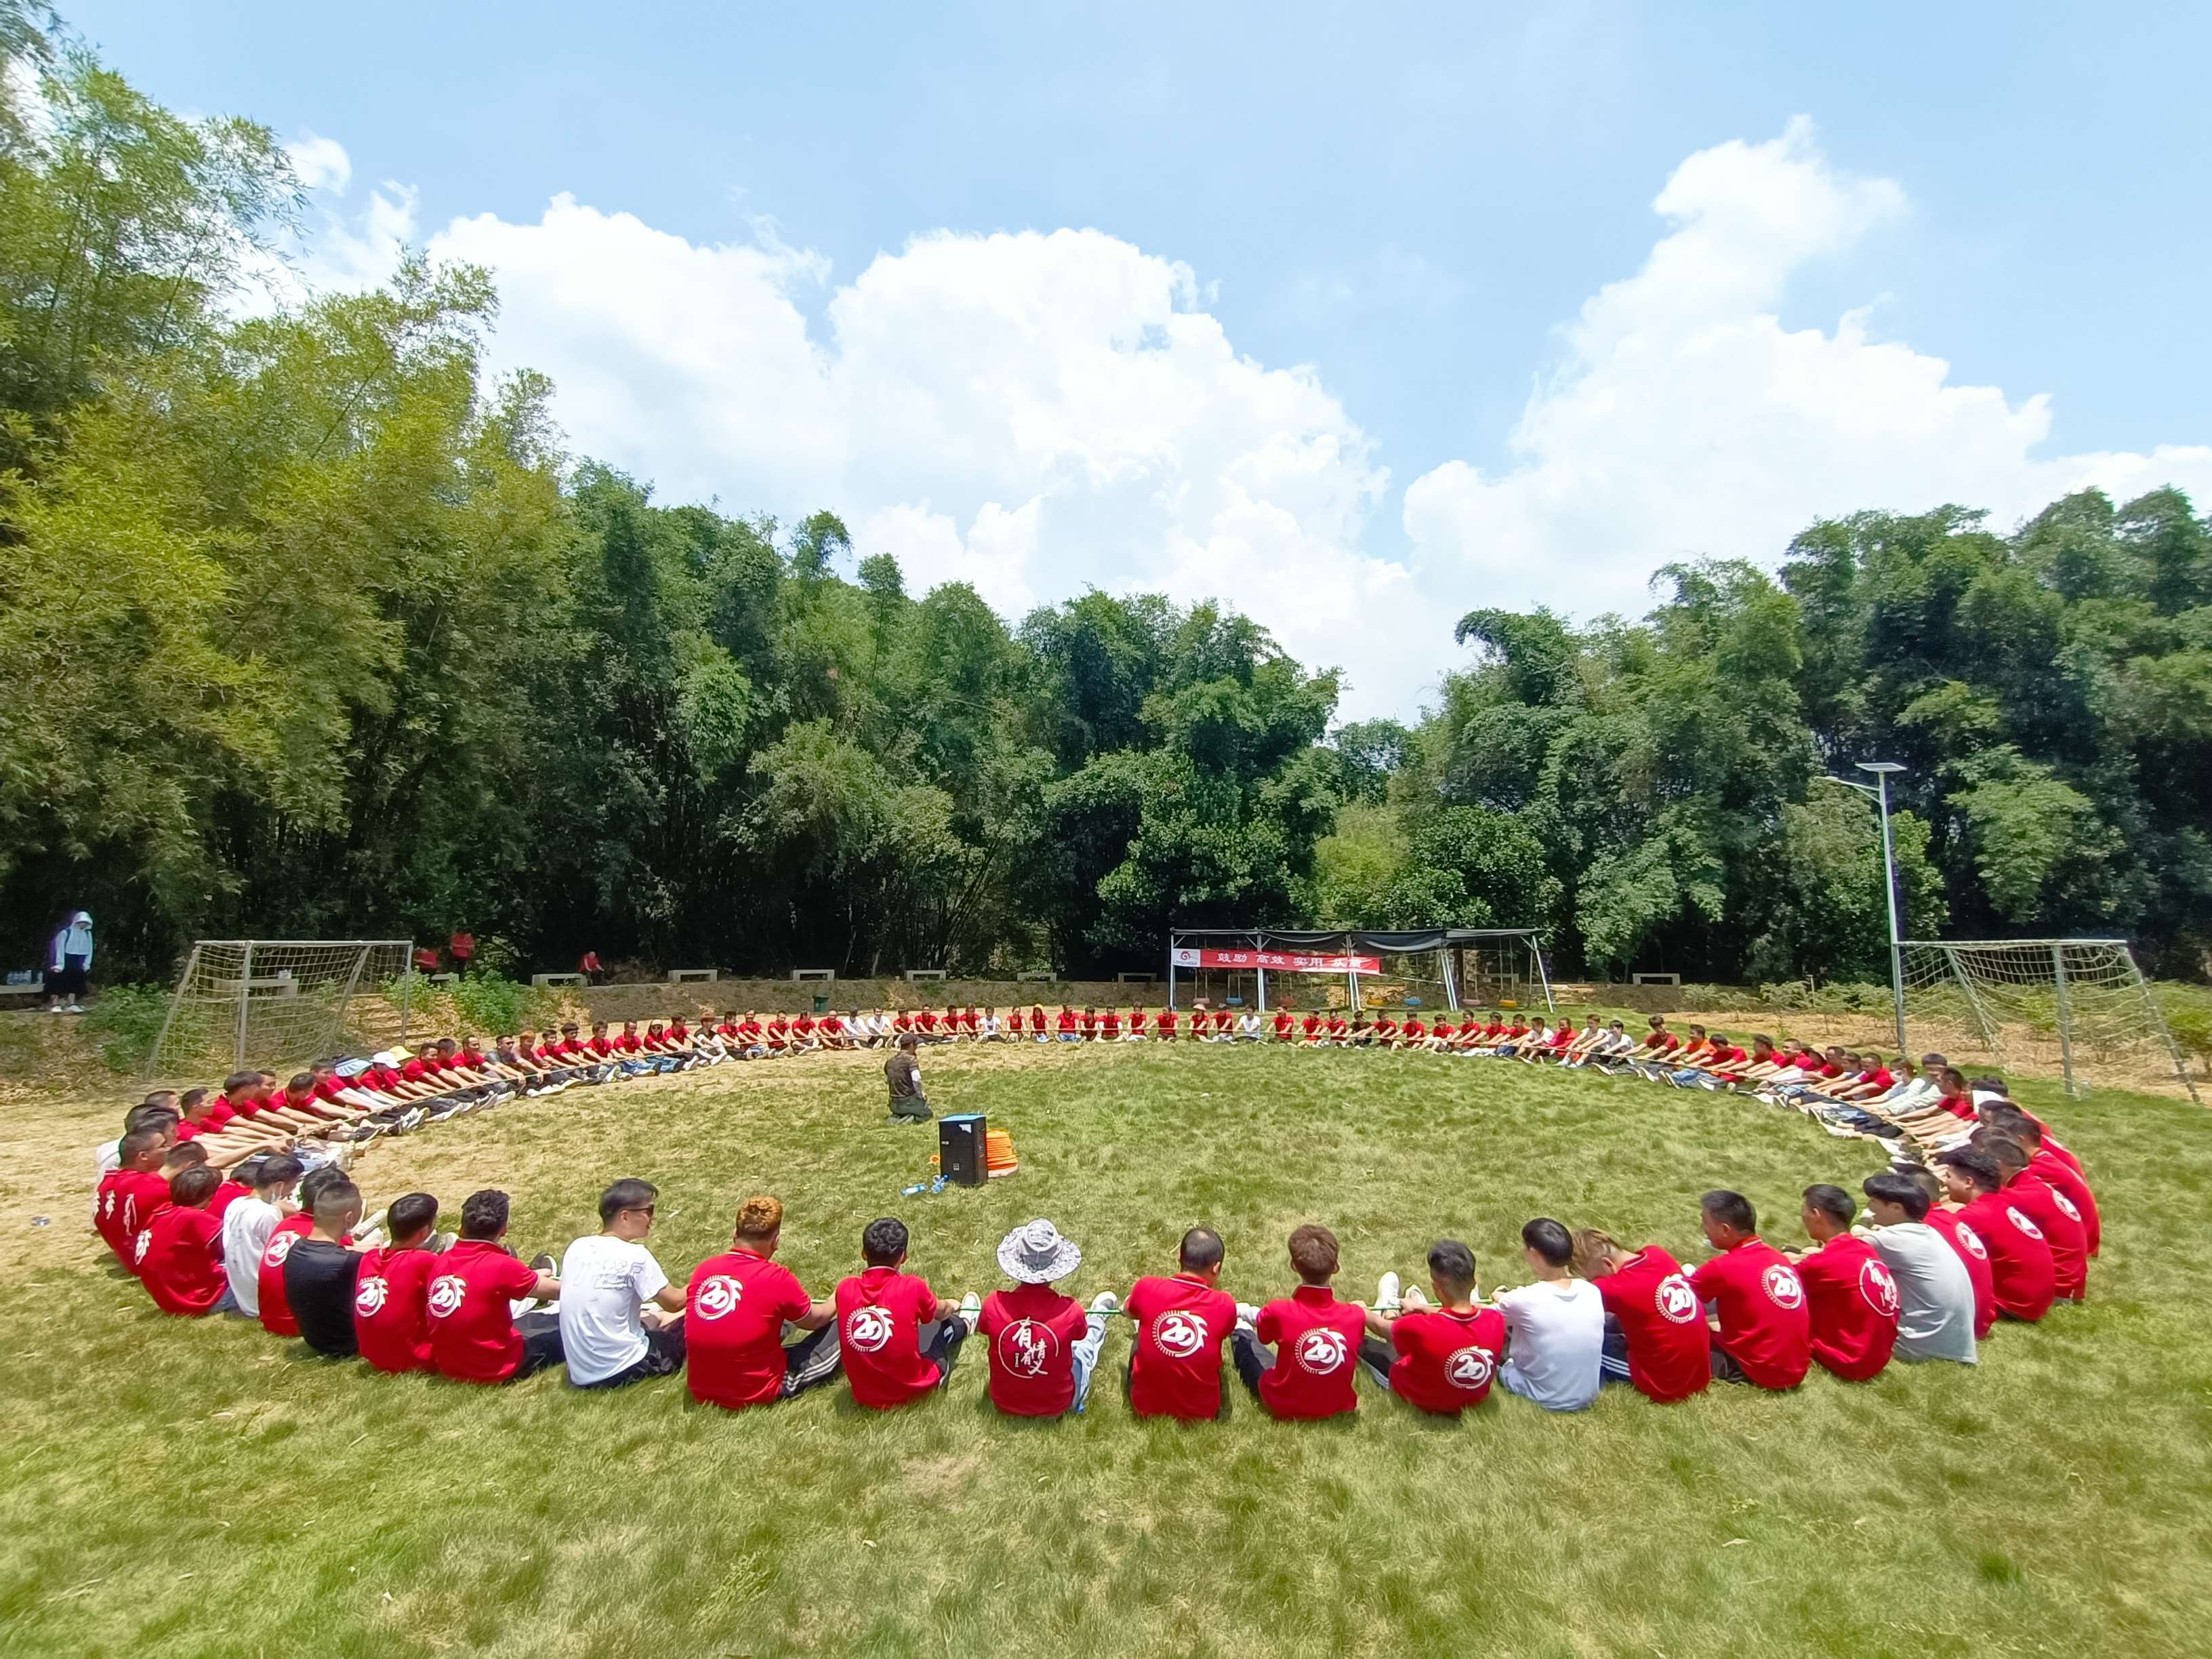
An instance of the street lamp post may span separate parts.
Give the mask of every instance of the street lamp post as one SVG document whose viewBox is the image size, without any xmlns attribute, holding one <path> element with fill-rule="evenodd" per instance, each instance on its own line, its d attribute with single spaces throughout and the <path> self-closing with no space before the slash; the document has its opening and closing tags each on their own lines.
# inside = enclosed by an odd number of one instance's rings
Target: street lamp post
<svg viewBox="0 0 2212 1659">
<path fill-rule="evenodd" d="M 1875 797 L 1878 802 L 1881 835 L 1895 1038 L 1900 1060 L 1905 1059 L 1907 1042 L 1902 981 L 1901 948 L 1897 902 L 1897 883 L 1887 787 L 1887 776 L 1905 770 L 1900 763 L 1883 761 L 1856 763 L 1856 769 L 1876 776 L 1875 787 L 1828 775 L 1822 780 Z"/>
</svg>

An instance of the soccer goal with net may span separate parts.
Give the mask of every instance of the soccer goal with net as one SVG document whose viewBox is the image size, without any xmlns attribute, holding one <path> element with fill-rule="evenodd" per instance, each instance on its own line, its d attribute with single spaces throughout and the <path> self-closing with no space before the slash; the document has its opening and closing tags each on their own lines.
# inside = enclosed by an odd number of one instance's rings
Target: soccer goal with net
<svg viewBox="0 0 2212 1659">
<path fill-rule="evenodd" d="M 156 1079 L 196 1075 L 254 1062 L 295 1063 L 333 1052 L 349 1043 L 383 1045 L 407 1039 L 412 940 L 196 940 L 186 959 L 149 1061 L 149 1075 Z M 381 994 L 391 986 L 391 1002 Z"/>
<path fill-rule="evenodd" d="M 1998 1066 L 2057 1065 L 2069 1097 L 2079 1097 L 2094 1081 L 2119 1085 L 2172 1073 L 2202 1103 L 2184 1057 L 2125 940 L 2074 939 L 2005 941 L 1901 941 L 1899 947 L 1905 1010 L 1922 1041 L 1941 1049 L 1956 1065 L 1979 1059 Z"/>
<path fill-rule="evenodd" d="M 1249 1006 L 1257 1009 L 1458 1009 L 1463 1006 L 1553 1006 L 1539 935 L 1534 929 L 1298 930 L 1176 929 L 1168 934 L 1168 1006 Z"/>
</svg>

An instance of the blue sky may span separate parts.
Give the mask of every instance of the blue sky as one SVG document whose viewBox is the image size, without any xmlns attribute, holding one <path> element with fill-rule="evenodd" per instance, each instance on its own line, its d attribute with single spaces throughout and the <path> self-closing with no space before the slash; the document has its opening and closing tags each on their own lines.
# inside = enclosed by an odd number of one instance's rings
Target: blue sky
<svg viewBox="0 0 2212 1659">
<path fill-rule="evenodd" d="M 2203 272 L 2212 252 L 2212 103 L 2201 94 L 2212 15 L 2198 8 L 1636 6 L 818 7 L 281 6 L 75 5 L 68 18 L 133 81 L 174 106 L 252 114 L 287 137 L 334 140 L 348 162 L 318 196 L 323 280 L 368 279 L 390 234 L 499 264 L 511 301 L 498 351 L 553 371 L 577 445 L 728 508 L 834 507 L 923 578 L 965 578 L 1008 609 L 1097 583 L 1228 592 L 1304 655 L 1347 665 L 1354 713 L 1408 709 L 1451 655 L 1449 620 L 1472 602 L 1636 610 L 1644 572 L 1687 550 L 1777 559 L 1790 532 L 1817 513 L 1968 498 L 2008 520 L 2075 483 L 2212 485 Z M 787 403 L 804 443 L 717 412 L 761 398 Z M 1674 451 L 1638 447 L 1681 409 L 1709 422 Z M 724 304 L 693 363 L 672 320 Z M 1634 284 L 1673 229 L 1687 273 Z M 1579 339 L 1569 328 L 1607 284 L 1627 285 Z M 1100 232 L 1049 249 L 993 233 Z M 1652 205 L 1682 168 L 1674 214 Z M 905 257 L 940 231 L 957 245 Z"/>
</svg>

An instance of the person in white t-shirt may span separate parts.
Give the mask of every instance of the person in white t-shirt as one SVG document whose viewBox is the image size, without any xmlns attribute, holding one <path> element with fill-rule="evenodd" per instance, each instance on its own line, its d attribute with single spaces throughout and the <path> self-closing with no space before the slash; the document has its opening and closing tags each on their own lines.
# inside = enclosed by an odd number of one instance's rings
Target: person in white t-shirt
<svg viewBox="0 0 2212 1659">
<path fill-rule="evenodd" d="M 1507 1321 L 1509 1355 L 1499 1370 L 1498 1380 L 1507 1389 L 1552 1411 L 1572 1411 L 1588 1407 L 1600 1394 L 1605 1312 L 1596 1286 L 1570 1273 L 1573 1239 L 1563 1223 L 1540 1217 L 1526 1224 L 1522 1231 L 1525 1257 L 1538 1277 L 1536 1284 L 1498 1291 L 1493 1303 Z"/>
<path fill-rule="evenodd" d="M 1241 1041 L 1259 1042 L 1264 1038 L 1263 1023 L 1259 1013 L 1249 1009 L 1239 1014 L 1237 1027 L 1237 1036 Z"/>
<path fill-rule="evenodd" d="M 291 1196 L 305 1170 L 301 1159 L 287 1153 L 266 1157 L 252 1168 L 252 1193 L 233 1201 L 224 1212 L 221 1236 L 226 1273 L 237 1314 L 250 1319 L 258 1319 L 258 1271 L 262 1257 L 277 1223 L 299 1210 Z"/>
<path fill-rule="evenodd" d="M 987 1007 L 979 1018 L 976 1036 L 978 1041 L 998 1042 L 1002 1036 L 1000 1022 L 994 1009 Z"/>
<path fill-rule="evenodd" d="M 599 1202 L 602 1231 L 574 1241 L 559 1267 L 562 1288 L 559 1309 L 562 1347 L 569 1383 L 580 1388 L 606 1389 L 679 1371 L 684 1364 L 684 1291 L 673 1285 L 642 1242 L 653 1225 L 658 1188 L 641 1180 L 623 1179 L 608 1187 Z"/>
</svg>

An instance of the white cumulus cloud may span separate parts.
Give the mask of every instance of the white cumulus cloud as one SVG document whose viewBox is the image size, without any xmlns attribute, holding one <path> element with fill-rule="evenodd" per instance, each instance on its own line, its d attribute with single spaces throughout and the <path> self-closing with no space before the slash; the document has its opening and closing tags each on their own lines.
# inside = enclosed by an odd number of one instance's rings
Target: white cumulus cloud
<svg viewBox="0 0 2212 1659">
<path fill-rule="evenodd" d="M 703 243 L 558 195 L 534 222 L 460 216 L 428 237 L 431 256 L 492 267 L 501 300 L 492 367 L 546 371 L 574 449 L 630 471 L 666 501 L 707 501 L 790 520 L 824 507 L 845 518 L 859 554 L 895 553 L 913 591 L 963 580 L 1008 618 L 1092 587 L 1224 599 L 1266 624 L 1301 659 L 1347 670 L 1345 718 L 1412 710 L 1455 653 L 1451 623 L 1474 605 L 1546 604 L 1578 616 L 1644 610 L 1656 565 L 1707 553 L 1772 564 L 1814 519 L 1870 507 L 1985 507 L 2005 526 L 2070 489 L 2096 483 L 2121 497 L 2171 482 L 2212 501 L 2212 447 L 2039 457 L 2052 421 L 2046 398 L 1952 383 L 1946 362 L 1876 334 L 1869 308 L 1849 311 L 1831 328 L 1785 329 L 1779 316 L 1793 277 L 1911 212 L 1902 186 L 1832 167 L 1802 118 L 1768 143 L 1726 142 L 1685 159 L 1653 203 L 1667 228 L 1635 274 L 1601 288 L 1579 308 L 1514 427 L 1502 471 L 1452 460 L 1413 482 L 1401 503 L 1410 558 L 1378 556 L 1372 532 L 1389 483 L 1375 444 L 1310 367 L 1268 368 L 1237 351 L 1191 270 L 1099 230 L 918 235 L 839 283 L 822 255 L 787 245 L 766 220 L 746 240 Z M 378 282 L 417 234 L 415 192 L 389 180 L 352 205 L 337 201 L 353 171 L 342 145 L 307 134 L 292 146 L 295 167 L 313 182 L 312 237 L 271 292 Z M 1393 256 L 1314 299 L 1450 295 L 1449 276 Z"/>
<path fill-rule="evenodd" d="M 792 517 L 825 505 L 846 519 L 859 554 L 896 553 L 913 589 L 964 580 L 1007 617 L 1088 588 L 1164 591 L 1182 602 L 1218 596 L 1256 617 L 1306 662 L 1342 664 L 1373 708 L 1407 703 L 1420 684 L 1386 629 L 1361 624 L 1410 596 L 1408 572 L 1361 550 L 1362 534 L 1388 483 L 1370 441 L 1310 370 L 1267 368 L 1235 351 L 1188 268 L 1097 231 L 920 236 L 833 289 L 823 260 L 773 239 L 704 246 L 562 196 L 532 224 L 483 216 L 455 221 L 430 240 L 432 255 L 492 266 L 501 291 L 496 360 L 544 369 L 557 384 L 556 410 L 576 448 L 653 481 L 665 500 L 704 500 Z"/>
<path fill-rule="evenodd" d="M 2212 447 L 2162 447 L 2153 453 L 2035 457 L 2051 425 L 2045 397 L 2012 401 L 1999 387 L 1952 385 L 1947 362 L 1872 336 L 1869 310 L 1847 313 L 1832 331 L 1784 329 L 1778 314 L 1790 278 L 1809 261 L 1839 251 L 1908 210 L 1904 191 L 1892 180 L 1856 179 L 1832 167 L 1802 117 L 1771 143 L 1729 142 L 1691 155 L 1674 171 L 1653 207 L 1676 227 L 1656 244 L 1640 271 L 1598 291 L 1565 331 L 1565 356 L 1528 400 L 1510 435 L 1511 465 L 1496 474 L 1453 460 L 1418 478 L 1405 492 L 1404 524 L 1425 571 L 1454 592 L 1508 606 L 1542 603 L 1577 614 L 1644 609 L 1650 571 L 1668 559 L 1706 554 L 1776 563 L 1793 535 L 1815 519 L 1871 507 L 1916 512 L 1951 501 L 1986 508 L 2005 526 L 2070 489 L 2098 484 L 2121 496 L 2165 483 L 2212 494 Z"/>
</svg>

